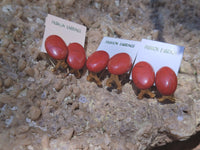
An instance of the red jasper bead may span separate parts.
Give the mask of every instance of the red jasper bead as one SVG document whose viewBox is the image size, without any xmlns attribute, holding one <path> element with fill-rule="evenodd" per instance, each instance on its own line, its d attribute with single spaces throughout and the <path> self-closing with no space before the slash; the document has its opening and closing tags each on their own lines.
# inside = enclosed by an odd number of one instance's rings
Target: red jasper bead
<svg viewBox="0 0 200 150">
<path fill-rule="evenodd" d="M 71 43 L 70 45 L 69 43 L 68 49 L 68 53 L 67 62 L 70 67 L 76 70 L 78 70 L 82 68 L 83 68 L 84 65 L 86 60 L 86 57 L 84 48 L 78 43 Z"/>
<path fill-rule="evenodd" d="M 92 54 L 88 57 L 86 65 L 89 71 L 97 73 L 103 70 L 107 65 L 109 60 L 109 56 L 107 52 L 100 50 L 102 51 L 97 51 Z"/>
<path fill-rule="evenodd" d="M 132 73 L 132 79 L 136 87 L 142 90 L 148 89 L 149 88 L 154 84 L 155 78 L 155 73 L 151 65 L 148 63 L 144 61 L 140 61 L 142 62 L 138 62 L 133 68 Z"/>
<path fill-rule="evenodd" d="M 109 60 L 108 65 L 108 70 L 111 74 L 120 75 L 125 73 L 130 70 L 130 69 L 132 65 L 132 60 L 130 56 L 126 53 L 119 53 L 115 55 Z"/>
<path fill-rule="evenodd" d="M 171 68 L 167 67 L 162 67 L 162 68 L 158 70 L 156 74 L 156 78 L 155 82 L 157 89 L 162 95 L 167 95 L 165 96 L 172 95 L 174 93 L 177 87 L 177 77 L 175 73 Z"/>
<path fill-rule="evenodd" d="M 47 52 L 49 55 L 50 56 L 54 59 L 59 60 L 65 59 L 66 58 L 68 53 L 68 49 L 64 41 L 63 40 L 63 39 L 56 35 L 52 35 L 48 37 L 47 37 L 45 41 L 45 48 Z"/>
</svg>

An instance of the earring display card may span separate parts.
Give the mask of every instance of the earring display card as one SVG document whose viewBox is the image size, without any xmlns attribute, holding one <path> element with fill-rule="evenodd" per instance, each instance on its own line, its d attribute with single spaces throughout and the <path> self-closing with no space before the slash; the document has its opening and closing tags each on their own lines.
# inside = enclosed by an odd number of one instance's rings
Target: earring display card
<svg viewBox="0 0 200 150">
<path fill-rule="evenodd" d="M 180 66 L 184 51 L 184 47 L 171 44 L 167 43 L 150 40 L 142 39 L 141 43 L 138 46 L 138 51 L 136 59 L 134 64 L 136 64 L 141 61 L 145 61 L 152 65 L 153 69 L 154 69 L 155 73 L 162 67 L 167 66 L 171 68 L 176 74 L 177 76 Z"/>
<path fill-rule="evenodd" d="M 51 35 L 57 35 L 63 39 L 68 46 L 69 43 L 76 42 L 80 44 L 84 47 L 85 41 L 86 31 L 86 27 L 82 25 L 69 21 L 66 20 L 52 15 L 48 14 L 45 21 L 45 28 L 42 45 L 41 48 L 41 52 L 47 53 L 46 52 L 44 44 L 47 37 Z"/>
<path fill-rule="evenodd" d="M 99 50 L 103 50 L 107 52 L 108 53 L 110 58 L 116 54 L 121 53 L 125 53 L 129 54 L 129 55 L 132 59 L 132 61 L 133 63 L 137 54 L 137 47 L 136 49 L 137 45 L 141 42 L 136 41 L 121 39 L 118 38 L 104 37 L 101 42 L 98 48 L 97 47 L 97 51 Z"/>
</svg>

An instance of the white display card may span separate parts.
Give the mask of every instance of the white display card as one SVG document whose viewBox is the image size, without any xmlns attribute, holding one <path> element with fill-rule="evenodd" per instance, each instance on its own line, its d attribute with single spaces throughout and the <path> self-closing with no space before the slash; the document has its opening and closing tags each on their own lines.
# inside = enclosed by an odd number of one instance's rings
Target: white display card
<svg viewBox="0 0 200 150">
<path fill-rule="evenodd" d="M 118 38 L 104 37 L 101 42 L 98 48 L 97 47 L 97 51 L 99 50 L 103 50 L 107 52 L 108 53 L 110 58 L 116 54 L 124 52 L 125 53 L 129 54 L 129 55 L 132 59 L 132 63 L 133 63 L 137 54 L 137 50 L 139 50 L 135 47 L 141 42 L 136 41 L 121 39 Z"/>
<path fill-rule="evenodd" d="M 43 39 L 41 50 L 41 52 L 47 53 L 46 52 L 44 44 L 47 37 L 51 35 L 57 35 L 61 37 L 65 42 L 68 46 L 70 44 L 68 43 L 76 42 L 80 44 L 84 47 L 85 41 L 86 31 L 86 27 L 82 25 L 69 21 L 63 19 L 52 15 L 48 14 L 46 18 L 45 25 L 45 30 L 44 34 Z"/>
<path fill-rule="evenodd" d="M 145 61 L 152 65 L 153 69 L 154 69 L 155 73 L 162 67 L 167 66 L 171 68 L 176 74 L 177 75 L 181 64 L 182 56 L 183 58 L 184 47 L 166 43 L 162 42 L 154 41 L 150 40 L 142 39 L 141 43 L 138 46 L 138 51 L 136 59 L 134 64 L 136 64 L 141 61 Z M 131 79 L 131 76 L 130 77 Z"/>
</svg>

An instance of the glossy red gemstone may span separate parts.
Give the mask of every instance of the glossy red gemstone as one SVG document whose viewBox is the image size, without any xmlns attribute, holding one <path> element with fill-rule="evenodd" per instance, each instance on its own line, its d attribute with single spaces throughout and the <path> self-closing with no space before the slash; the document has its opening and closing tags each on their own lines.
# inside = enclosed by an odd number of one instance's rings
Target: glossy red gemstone
<svg viewBox="0 0 200 150">
<path fill-rule="evenodd" d="M 150 88 L 154 83 L 155 79 L 155 73 L 151 65 L 148 63 L 144 61 L 140 61 L 142 62 L 138 62 L 133 68 L 132 73 L 132 79 L 136 87 L 143 90 Z"/>
<path fill-rule="evenodd" d="M 70 45 L 69 43 L 68 49 L 68 53 L 67 62 L 70 67 L 76 70 L 78 70 L 82 68 L 83 68 L 84 65 L 86 61 L 86 57 L 84 48 L 78 43 L 71 43 Z"/>
<path fill-rule="evenodd" d="M 86 65 L 89 71 L 97 73 L 101 71 L 105 68 L 106 68 L 107 65 L 109 60 L 109 56 L 107 52 L 100 50 L 102 51 L 97 51 L 92 54 L 88 57 Z"/>
<path fill-rule="evenodd" d="M 171 68 L 167 67 L 163 67 L 157 71 L 156 76 L 155 83 L 158 91 L 163 95 L 172 95 L 175 91 L 177 87 L 177 77 L 175 73 Z"/>
<path fill-rule="evenodd" d="M 68 53 L 68 49 L 64 41 L 63 40 L 63 39 L 56 35 L 52 35 L 48 37 L 47 37 L 45 41 L 45 48 L 47 52 L 49 55 L 50 56 L 54 59 L 59 60 L 65 59 L 66 58 Z"/>
<path fill-rule="evenodd" d="M 111 74 L 120 75 L 125 73 L 129 71 L 132 65 L 132 60 L 130 56 L 126 53 L 119 53 L 117 54 L 112 57 L 111 58 L 108 63 L 108 70 Z"/>
</svg>

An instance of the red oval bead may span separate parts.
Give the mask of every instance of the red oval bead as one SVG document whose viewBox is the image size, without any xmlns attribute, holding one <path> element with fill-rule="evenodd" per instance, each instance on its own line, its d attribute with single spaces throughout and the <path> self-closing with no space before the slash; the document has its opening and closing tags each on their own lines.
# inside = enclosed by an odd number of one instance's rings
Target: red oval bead
<svg viewBox="0 0 200 150">
<path fill-rule="evenodd" d="M 152 67 L 149 63 L 142 61 L 140 62 L 139 62 L 133 67 L 132 74 L 132 79 L 136 87 L 143 90 L 150 88 L 154 83 L 155 79 L 155 73 Z"/>
<path fill-rule="evenodd" d="M 108 70 L 111 74 L 120 75 L 125 73 L 130 70 L 130 69 L 132 65 L 132 61 L 130 56 L 126 53 L 119 53 L 115 55 L 109 60 L 108 65 Z"/>
<path fill-rule="evenodd" d="M 68 49 L 64 41 L 63 40 L 63 39 L 56 35 L 52 35 L 48 37 L 47 37 L 45 41 L 45 48 L 47 52 L 49 55 L 50 56 L 55 59 L 57 60 L 61 60 L 66 58 L 68 53 Z"/>
<path fill-rule="evenodd" d="M 157 90 L 163 95 L 172 95 L 175 91 L 177 87 L 177 77 L 175 73 L 171 68 L 167 67 L 163 67 L 157 71 L 156 76 L 155 82 L 156 84 Z"/>
<path fill-rule="evenodd" d="M 83 68 L 84 65 L 86 60 L 86 57 L 84 48 L 78 43 L 71 43 L 70 45 L 69 43 L 68 49 L 68 53 L 67 62 L 70 67 L 76 70 L 78 70 L 82 68 Z"/>
<path fill-rule="evenodd" d="M 97 51 L 95 52 L 88 57 L 86 65 L 89 71 L 91 71 L 97 73 L 103 70 L 107 65 L 109 60 L 109 56 L 107 52 L 103 51 Z"/>
</svg>

